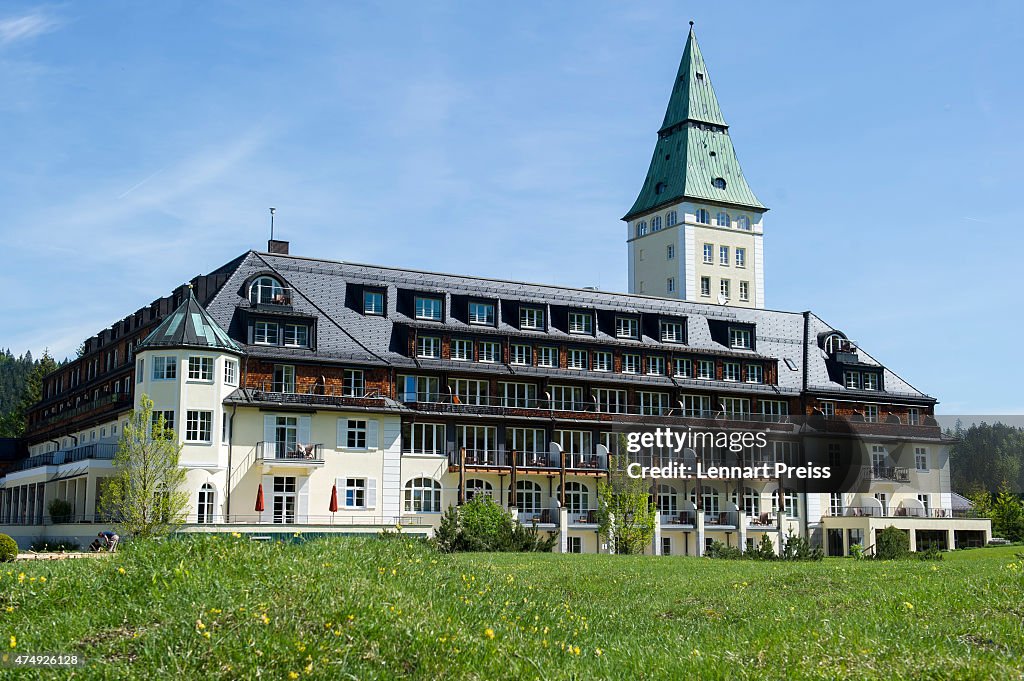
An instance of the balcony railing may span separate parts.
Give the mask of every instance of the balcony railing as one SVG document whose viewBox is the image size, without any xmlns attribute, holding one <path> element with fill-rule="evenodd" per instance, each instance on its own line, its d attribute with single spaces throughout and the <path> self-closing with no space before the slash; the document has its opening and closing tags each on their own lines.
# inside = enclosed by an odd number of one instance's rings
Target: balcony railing
<svg viewBox="0 0 1024 681">
<path fill-rule="evenodd" d="M 279 463 L 310 464 L 315 465 L 324 463 L 321 444 L 309 444 L 278 442 L 265 442 L 257 442 L 257 460 L 266 463 Z"/>
<path fill-rule="evenodd" d="M 29 426 L 31 430 L 35 431 L 53 423 L 66 421 L 81 415 L 95 411 L 111 405 L 126 405 L 132 402 L 132 396 L 128 393 L 111 393 L 68 409 L 61 410 L 54 414 L 43 418 Z"/>
<path fill-rule="evenodd" d="M 661 517 L 663 525 L 669 525 L 696 526 L 696 511 L 692 510 L 683 510 L 672 513 L 663 512 Z"/>
<path fill-rule="evenodd" d="M 875 465 L 864 467 L 865 476 L 869 476 L 871 480 L 882 480 L 898 482 L 909 482 L 910 478 L 909 468 L 901 467 Z"/>
<path fill-rule="evenodd" d="M 739 515 L 738 511 L 722 511 L 715 513 L 705 513 L 705 526 L 722 527 L 738 527 L 739 523 Z"/>
<path fill-rule="evenodd" d="M 510 469 L 514 454 L 506 450 L 488 449 L 474 449 L 466 448 L 465 462 L 467 467 L 498 468 Z M 560 456 L 549 452 L 537 451 L 533 452 L 514 452 L 517 469 L 536 469 L 559 470 L 561 466 Z M 565 457 L 565 466 L 567 470 L 580 471 L 603 471 L 607 469 L 607 456 L 602 453 L 576 453 L 566 452 Z M 459 449 L 449 453 L 449 464 L 454 467 L 460 466 L 461 456 Z"/>
<path fill-rule="evenodd" d="M 383 406 L 386 402 L 385 398 L 378 393 L 374 392 L 359 396 L 352 395 L 333 389 L 326 389 L 312 392 L 300 393 L 285 389 L 289 386 L 263 384 L 256 388 L 248 388 L 247 391 L 253 400 L 287 404 L 348 407 L 353 406 Z"/>
<path fill-rule="evenodd" d="M 250 296 L 250 304 L 255 308 L 278 309 L 284 307 L 291 307 L 293 298 L 291 287 L 276 287 L 272 290 L 267 290 L 253 291 Z"/>
<path fill-rule="evenodd" d="M 113 460 L 116 454 L 117 443 L 93 443 L 68 450 L 64 450 L 31 456 L 20 463 L 18 470 L 27 470 L 41 466 L 56 465 L 87 460 Z"/>
<path fill-rule="evenodd" d="M 942 519 L 959 519 L 984 518 L 987 517 L 971 509 L 928 509 L 912 507 L 897 507 L 886 510 L 875 506 L 853 506 L 829 512 L 830 517 L 862 517 L 895 518 Z"/>
</svg>

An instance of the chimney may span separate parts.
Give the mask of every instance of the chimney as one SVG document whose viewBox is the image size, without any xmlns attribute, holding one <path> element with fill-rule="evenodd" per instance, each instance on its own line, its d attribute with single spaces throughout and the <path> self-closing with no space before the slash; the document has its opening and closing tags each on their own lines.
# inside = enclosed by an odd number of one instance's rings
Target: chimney
<svg viewBox="0 0 1024 681">
<path fill-rule="evenodd" d="M 270 239 L 268 242 L 268 253 L 285 255 L 289 254 L 289 241 Z"/>
</svg>

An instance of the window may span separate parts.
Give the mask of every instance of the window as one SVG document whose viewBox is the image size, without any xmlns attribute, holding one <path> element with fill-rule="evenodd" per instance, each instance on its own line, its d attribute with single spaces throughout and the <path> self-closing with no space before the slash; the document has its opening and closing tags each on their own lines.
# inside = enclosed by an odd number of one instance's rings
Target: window
<svg viewBox="0 0 1024 681">
<path fill-rule="evenodd" d="M 419 319 L 435 321 L 441 321 L 442 317 L 442 301 L 438 298 L 417 296 L 414 300 L 415 312 L 415 318 Z"/>
<path fill-rule="evenodd" d="M 598 388 L 593 392 L 597 406 L 597 411 L 605 413 L 625 413 L 627 404 L 626 399 L 626 390 Z"/>
<path fill-rule="evenodd" d="M 667 393 L 643 391 L 636 392 L 641 415 L 663 415 L 669 412 L 669 396 Z"/>
<path fill-rule="evenodd" d="M 272 392 L 295 393 L 295 367 L 291 365 L 275 365 L 274 370 Z"/>
<path fill-rule="evenodd" d="M 363 420 L 347 419 L 347 426 L 346 447 L 350 449 L 367 449 L 367 421 Z"/>
<path fill-rule="evenodd" d="M 584 484 L 577 482 L 566 482 L 563 497 L 564 504 L 570 514 L 574 514 L 583 513 L 590 510 L 590 498 L 588 489 Z"/>
<path fill-rule="evenodd" d="M 878 405 L 865 405 L 865 411 L 864 415 L 865 421 L 873 423 L 878 422 Z"/>
<path fill-rule="evenodd" d="M 728 381 L 740 381 L 740 364 L 736 362 L 723 362 L 723 380 Z"/>
<path fill-rule="evenodd" d="M 541 505 L 541 487 L 536 483 L 529 480 L 521 480 L 516 482 L 515 497 L 516 506 L 521 513 L 539 513 Z"/>
<path fill-rule="evenodd" d="M 666 220 L 666 224 L 670 227 L 676 225 L 678 220 L 677 212 L 674 210 L 667 212 Z"/>
<path fill-rule="evenodd" d="M 728 299 L 730 298 L 730 280 L 726 279 L 722 279 L 720 282 L 720 294 L 723 298 Z"/>
<path fill-rule="evenodd" d="M 742 301 L 749 301 L 749 283 L 746 281 L 739 281 L 739 299 Z"/>
<path fill-rule="evenodd" d="M 665 358 L 661 356 L 648 356 L 647 361 L 647 373 L 650 375 L 665 375 L 666 371 L 666 365 Z"/>
<path fill-rule="evenodd" d="M 638 319 L 629 317 L 616 317 L 616 337 L 621 338 L 635 339 L 638 338 Z"/>
<path fill-rule="evenodd" d="M 558 359 L 558 348 L 545 346 L 538 348 L 538 366 L 553 368 L 551 367 L 557 368 L 559 364 Z"/>
<path fill-rule="evenodd" d="M 740 398 L 724 397 L 720 399 L 723 412 L 728 418 L 742 418 L 750 415 L 750 400 L 746 398 Z"/>
<path fill-rule="evenodd" d="M 788 415 L 788 402 L 781 400 L 767 400 L 761 399 L 759 402 L 761 413 L 769 421 L 781 422 L 783 417 Z"/>
<path fill-rule="evenodd" d="M 483 480 L 474 478 L 466 481 L 465 486 L 465 500 L 468 502 L 478 495 L 489 497 L 493 499 L 494 495 L 493 487 L 490 482 Z"/>
<path fill-rule="evenodd" d="M 344 504 L 345 508 L 354 509 L 362 509 L 366 508 L 366 479 L 362 478 L 346 478 L 344 486 L 344 496 L 345 500 Z"/>
<path fill-rule="evenodd" d="M 379 316 L 384 314 L 384 293 L 380 291 L 367 291 L 363 291 L 363 313 L 369 315 L 377 315 Z"/>
<path fill-rule="evenodd" d="M 718 177 L 714 179 L 712 183 L 715 188 L 724 190 L 726 187 L 726 182 L 724 178 Z"/>
<path fill-rule="evenodd" d="M 571 536 L 567 538 L 568 542 L 568 553 L 579 554 L 583 554 L 582 543 L 582 537 L 575 536 Z"/>
<path fill-rule="evenodd" d="M 224 384 L 231 386 L 237 385 L 238 373 L 238 364 L 236 360 L 226 359 L 224 365 Z"/>
<path fill-rule="evenodd" d="M 821 409 L 824 416 L 829 417 L 833 417 L 835 414 L 835 403 L 830 401 L 820 402 Z"/>
<path fill-rule="evenodd" d="M 720 246 L 719 251 L 719 265 L 728 267 L 730 263 L 729 256 L 729 252 L 730 250 L 728 246 Z"/>
<path fill-rule="evenodd" d="M 493 326 L 495 322 L 495 305 L 491 303 L 469 302 L 469 323 L 479 325 L 489 325 Z"/>
<path fill-rule="evenodd" d="M 710 224 L 710 214 L 707 210 L 702 208 L 697 210 L 695 214 L 695 219 L 697 223 L 704 224 Z"/>
<path fill-rule="evenodd" d="M 761 365 L 749 364 L 746 367 L 746 383 L 756 383 L 758 384 L 763 383 L 763 368 Z"/>
<path fill-rule="evenodd" d="M 683 342 L 683 327 L 681 322 L 670 322 L 662 321 L 660 324 L 660 334 L 662 342 L 675 343 L 679 343 Z"/>
<path fill-rule="evenodd" d="M 213 368 L 214 360 L 210 357 L 199 357 L 193 356 L 188 358 L 188 379 L 198 381 L 213 381 Z"/>
<path fill-rule="evenodd" d="M 168 357 L 153 357 L 153 380 L 172 380 L 176 378 L 177 357 L 170 356 Z"/>
<path fill-rule="evenodd" d="M 254 343 L 261 345 L 279 345 L 279 325 L 275 322 L 256 321 L 254 327 Z"/>
<path fill-rule="evenodd" d="M 294 524 L 296 520 L 297 497 L 296 478 L 292 476 L 274 476 L 272 504 L 273 524 Z"/>
<path fill-rule="evenodd" d="M 738 216 L 735 220 L 735 226 L 736 228 L 749 231 L 751 227 L 750 219 L 746 216 Z"/>
<path fill-rule="evenodd" d="M 445 448 L 445 425 L 432 423 L 405 423 L 402 427 L 402 444 L 403 452 L 414 454 L 443 455 Z"/>
<path fill-rule="evenodd" d="M 419 336 L 417 339 L 417 357 L 422 358 L 440 358 L 440 338 L 431 336 Z"/>
<path fill-rule="evenodd" d="M 520 329 L 544 330 L 545 326 L 544 319 L 544 310 L 540 308 L 521 307 L 520 310 Z"/>
<path fill-rule="evenodd" d="M 662 219 L 660 216 L 656 216 L 651 219 L 651 231 L 654 232 L 662 230 Z"/>
<path fill-rule="evenodd" d="M 136 379 L 137 383 L 142 383 L 144 379 L 144 369 L 145 365 L 144 363 L 144 359 L 139 359 L 138 361 L 136 373 Z"/>
<path fill-rule="evenodd" d="M 714 245 L 710 243 L 705 243 L 703 246 L 703 262 L 706 264 L 713 264 Z"/>
<path fill-rule="evenodd" d="M 860 382 L 860 376 L 859 372 L 847 371 L 844 374 L 844 384 L 847 389 L 855 389 L 859 388 Z"/>
<path fill-rule="evenodd" d="M 696 489 L 690 490 L 690 499 L 692 503 L 699 508 L 702 508 L 705 514 L 713 516 L 717 516 L 719 512 L 719 495 L 713 487 L 705 485 L 701 487 L 701 497 L 698 501 L 696 494 L 698 493 Z"/>
<path fill-rule="evenodd" d="M 518 365 L 532 365 L 532 351 L 530 345 L 524 345 L 516 344 L 511 346 L 511 363 Z"/>
<path fill-rule="evenodd" d="M 930 512 L 929 495 L 927 494 L 917 494 L 917 500 L 922 504 L 924 516 L 928 517 Z"/>
<path fill-rule="evenodd" d="M 468 426 L 458 425 L 456 429 L 456 447 L 466 449 L 467 463 L 493 465 L 497 464 L 497 428 L 492 426 Z"/>
<path fill-rule="evenodd" d="M 343 396 L 350 397 L 360 397 L 364 396 L 364 375 L 362 370 L 345 369 L 343 373 Z"/>
<path fill-rule="evenodd" d="M 593 317 L 590 313 L 582 312 L 569 312 L 569 333 L 578 334 L 593 334 Z"/>
<path fill-rule="evenodd" d="M 154 410 L 151 414 L 152 423 L 151 424 L 151 433 L 152 437 L 157 438 L 169 437 L 173 431 L 175 426 L 175 412 L 172 410 Z M 160 430 L 160 419 L 163 418 L 163 431 Z"/>
<path fill-rule="evenodd" d="M 622 373 L 631 374 L 635 374 L 639 373 L 640 361 L 640 356 L 636 354 L 624 354 L 622 357 Z"/>
<path fill-rule="evenodd" d="M 751 349 L 751 333 L 749 329 L 746 329 L 733 327 L 729 329 L 729 344 L 731 348 L 742 349 Z"/>
<path fill-rule="evenodd" d="M 927 471 L 929 467 L 927 449 L 922 447 L 915 447 L 915 466 L 917 471 Z"/>
<path fill-rule="evenodd" d="M 702 276 L 700 280 L 701 292 L 701 296 L 708 297 L 711 295 L 711 281 L 710 277 Z"/>
<path fill-rule="evenodd" d="M 725 212 L 718 212 L 716 216 L 716 225 L 724 227 L 729 227 L 731 224 L 731 222 L 729 214 Z"/>
<path fill-rule="evenodd" d="M 666 248 L 666 256 L 669 261 L 675 258 L 675 249 L 674 245 L 670 244 Z"/>
<path fill-rule="evenodd" d="M 675 279 L 671 277 L 666 279 L 666 288 L 667 292 L 671 293 L 675 291 Z"/>
<path fill-rule="evenodd" d="M 284 328 L 284 345 L 291 347 L 308 347 L 308 326 L 304 325 L 290 324 L 286 324 Z"/>
<path fill-rule="evenodd" d="M 506 428 L 506 451 L 518 453 L 517 465 L 537 467 L 548 465 L 548 454 L 544 429 L 524 428 Z"/>
<path fill-rule="evenodd" d="M 612 370 L 612 352 L 599 351 L 594 353 L 593 370 L 607 372 Z"/>
<path fill-rule="evenodd" d="M 565 386 L 555 385 L 550 387 L 552 398 L 552 409 L 566 411 L 577 411 L 582 410 L 585 406 L 583 398 L 583 391 L 582 387 L 574 386 Z"/>
<path fill-rule="evenodd" d="M 473 405 L 484 405 L 488 403 L 489 395 L 489 382 L 485 380 L 461 379 L 449 379 L 448 384 L 453 394 L 462 404 Z"/>
<path fill-rule="evenodd" d="M 405 498 L 404 511 L 409 512 L 427 512 L 436 513 L 441 511 L 441 484 L 432 478 L 421 477 L 410 480 L 405 486 Z"/>
<path fill-rule="evenodd" d="M 908 408 L 908 425 L 920 425 L 920 413 L 919 409 L 915 408 Z"/>
<path fill-rule="evenodd" d="M 844 515 L 844 510 L 843 493 L 830 493 L 829 508 L 829 515 L 833 517 L 838 517 Z"/>
<path fill-rule="evenodd" d="M 679 377 L 688 378 L 692 377 L 692 360 L 685 358 L 676 358 L 673 362 L 674 368 L 673 370 L 674 376 Z"/>
<path fill-rule="evenodd" d="M 209 483 L 204 483 L 199 490 L 197 504 L 197 524 L 207 524 L 215 522 L 215 517 L 214 513 L 215 507 L 215 491 L 213 485 Z"/>
<path fill-rule="evenodd" d="M 746 248 L 737 247 L 735 250 L 735 263 L 736 267 L 740 268 L 744 268 L 746 263 L 745 252 Z"/>
<path fill-rule="evenodd" d="M 502 406 L 508 407 L 529 408 L 537 408 L 537 388 L 536 384 L 524 383 L 503 382 L 499 384 L 499 388 L 502 394 Z"/>
<path fill-rule="evenodd" d="M 657 507 L 663 516 L 675 516 L 678 512 L 678 494 L 675 488 L 664 484 L 658 484 L 658 502 Z"/>
<path fill-rule="evenodd" d="M 879 374 L 872 372 L 864 372 L 862 375 L 862 388 L 865 390 L 878 390 L 879 386 Z"/>
<path fill-rule="evenodd" d="M 583 370 L 588 369 L 588 354 L 587 350 L 571 349 L 568 352 L 568 368 Z"/>
<path fill-rule="evenodd" d="M 647 225 L 646 221 L 641 221 L 636 223 L 636 236 L 639 237 L 643 236 L 647 234 Z"/>
<path fill-rule="evenodd" d="M 451 342 L 451 359 L 459 361 L 471 361 L 473 357 L 473 345 L 472 341 L 461 339 L 453 339 Z"/>
<path fill-rule="evenodd" d="M 713 360 L 698 360 L 698 370 L 697 379 L 712 380 L 715 378 L 715 364 Z"/>
<path fill-rule="evenodd" d="M 483 341 L 478 344 L 478 349 L 479 353 L 478 357 L 478 361 L 482 362 L 493 363 L 498 362 L 501 354 L 500 349 L 500 344 L 497 342 L 487 341 Z"/>
<path fill-rule="evenodd" d="M 188 410 L 186 416 L 186 442 L 207 443 L 211 441 L 212 425 L 212 411 Z"/>
<path fill-rule="evenodd" d="M 264 276 L 256 279 L 252 284 L 250 290 L 250 301 L 255 304 L 290 304 L 284 288 L 274 277 Z"/>
<path fill-rule="evenodd" d="M 694 416 L 699 417 L 712 414 L 710 396 L 704 395 L 683 395 L 683 403 L 684 413 L 688 416 Z"/>
<path fill-rule="evenodd" d="M 786 491 L 784 495 L 784 512 L 787 518 L 794 519 L 798 518 L 798 507 L 799 509 L 798 493 L 793 491 Z M 778 498 L 779 494 L 778 490 L 772 491 L 772 510 L 777 513 L 779 512 Z"/>
</svg>

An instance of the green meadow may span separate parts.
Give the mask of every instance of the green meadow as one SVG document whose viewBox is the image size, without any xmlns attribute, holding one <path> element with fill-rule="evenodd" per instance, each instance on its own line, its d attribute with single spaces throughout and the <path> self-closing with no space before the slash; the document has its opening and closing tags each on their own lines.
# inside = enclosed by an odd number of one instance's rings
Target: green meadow
<svg viewBox="0 0 1024 681">
<path fill-rule="evenodd" d="M 70 672 L 75 678 L 372 679 L 570 679 L 819 678 L 823 679 L 1024 678 L 1024 566 L 1019 547 L 975 549 L 946 555 L 945 560 L 884 562 L 827 559 L 818 563 L 766 563 L 674 557 L 532 554 L 440 555 L 416 540 L 340 538 L 265 544 L 230 535 L 215 537 L 186 536 L 161 542 L 128 544 L 120 553 L 99 559 L 19 562 L 0 566 L 0 633 L 7 664 L 18 654 L 74 654 L 85 662 Z M 69 672 L 20 671 L 16 678 L 67 678 Z"/>
</svg>

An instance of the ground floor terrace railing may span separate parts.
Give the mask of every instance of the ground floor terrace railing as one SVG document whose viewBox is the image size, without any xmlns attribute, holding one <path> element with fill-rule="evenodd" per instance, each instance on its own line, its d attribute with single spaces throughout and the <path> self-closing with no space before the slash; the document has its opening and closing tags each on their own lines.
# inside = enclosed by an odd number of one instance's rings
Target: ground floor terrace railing
<svg viewBox="0 0 1024 681">
<path fill-rule="evenodd" d="M 463 450 L 465 466 L 469 468 L 482 468 L 511 469 L 514 461 L 517 469 L 533 469 L 557 471 L 562 467 L 561 460 L 564 456 L 565 469 L 579 471 L 607 471 L 607 456 L 603 453 L 588 453 L 566 452 L 559 454 L 546 451 L 520 452 L 510 452 L 506 450 L 490 449 L 468 449 L 451 451 L 448 456 L 450 467 L 457 469 L 463 464 Z"/>
<path fill-rule="evenodd" d="M 887 509 L 875 506 L 851 506 L 841 509 L 834 509 L 828 513 L 828 517 L 860 517 L 893 518 L 944 519 L 964 519 L 983 518 L 988 517 L 971 509 L 949 509 L 935 508 L 929 509 L 913 507 L 899 507 Z"/>
</svg>

